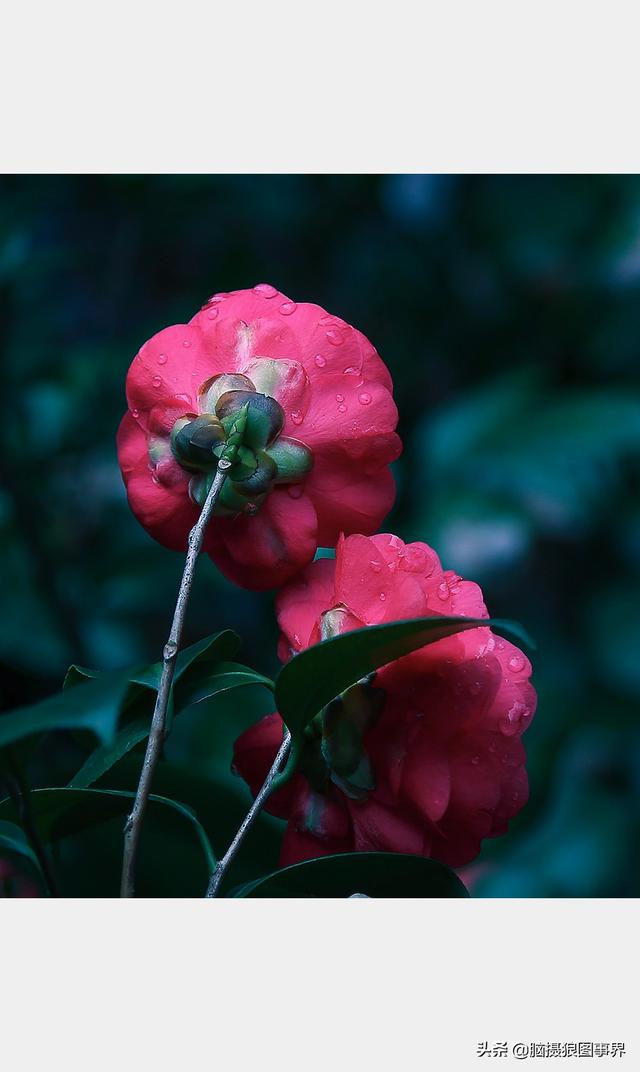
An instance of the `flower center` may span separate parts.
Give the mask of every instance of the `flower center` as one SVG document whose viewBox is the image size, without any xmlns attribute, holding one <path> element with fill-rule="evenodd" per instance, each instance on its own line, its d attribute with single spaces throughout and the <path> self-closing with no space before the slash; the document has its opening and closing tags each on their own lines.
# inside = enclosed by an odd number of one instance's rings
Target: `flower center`
<svg viewBox="0 0 640 1072">
<path fill-rule="evenodd" d="M 245 375 L 224 373 L 211 378 L 201 385 L 198 395 L 199 413 L 188 413 L 176 421 L 171 433 L 171 449 L 175 458 L 184 470 L 193 474 L 189 486 L 190 497 L 199 505 L 203 504 L 213 480 L 219 459 L 231 435 L 237 446 L 234 463 L 229 471 L 214 511 L 219 516 L 233 517 L 256 514 L 275 485 L 301 483 L 312 468 L 314 455 L 301 441 L 281 435 L 285 422 L 285 415 L 278 401 L 269 394 L 258 392 L 253 381 Z"/>
</svg>

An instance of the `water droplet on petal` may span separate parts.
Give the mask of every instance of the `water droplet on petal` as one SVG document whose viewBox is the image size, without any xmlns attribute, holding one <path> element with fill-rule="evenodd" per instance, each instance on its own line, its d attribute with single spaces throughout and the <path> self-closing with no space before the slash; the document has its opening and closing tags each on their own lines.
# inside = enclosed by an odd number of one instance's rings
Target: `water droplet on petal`
<svg viewBox="0 0 640 1072">
<path fill-rule="evenodd" d="M 152 481 L 155 485 L 159 485 L 160 481 L 157 475 L 154 473 L 152 476 Z"/>
<path fill-rule="evenodd" d="M 157 363 L 160 365 L 163 365 L 167 363 L 167 355 L 165 354 L 160 354 L 157 359 Z"/>
<path fill-rule="evenodd" d="M 359 370 L 354 366 L 348 366 L 343 370 L 345 375 L 359 375 Z"/>
<path fill-rule="evenodd" d="M 344 402 L 344 395 L 340 394 L 336 394 L 336 401 L 340 403 Z"/>
<path fill-rule="evenodd" d="M 512 736 L 519 732 L 523 732 L 531 715 L 531 709 L 525 704 L 516 700 L 511 706 L 505 718 L 500 719 L 499 724 L 500 731 L 506 736 Z"/>
<path fill-rule="evenodd" d="M 479 756 L 476 756 L 472 757 L 471 762 L 474 766 L 478 765 L 480 761 L 480 757 Z"/>
<path fill-rule="evenodd" d="M 410 572 L 418 572 L 422 571 L 425 565 L 426 557 L 426 553 L 423 548 L 411 545 L 406 547 L 405 559 L 406 567 Z"/>
<path fill-rule="evenodd" d="M 218 314 L 218 309 L 214 307 L 209 311 L 207 315 L 209 320 L 213 321 L 217 318 Z"/>
<path fill-rule="evenodd" d="M 380 593 L 379 597 L 380 601 L 384 602 L 386 600 L 386 596 L 385 593 Z"/>
<path fill-rule="evenodd" d="M 447 583 L 448 582 L 444 581 L 439 584 L 437 591 L 438 598 L 443 601 L 446 601 L 449 597 L 449 588 Z"/>
<path fill-rule="evenodd" d="M 339 346 L 343 344 L 344 340 L 344 337 L 342 333 L 336 329 L 331 329 L 326 332 L 326 336 L 330 343 L 335 346 Z"/>
<path fill-rule="evenodd" d="M 517 653 L 512 656 L 509 660 L 508 665 L 511 670 L 516 673 L 520 671 L 524 668 L 525 662 L 524 658 L 521 654 Z"/>
<path fill-rule="evenodd" d="M 346 412 L 347 407 L 343 404 L 340 404 L 338 407 L 338 412 L 342 413 Z"/>
<path fill-rule="evenodd" d="M 302 486 L 298 485 L 292 485 L 287 488 L 290 498 L 295 500 L 299 499 L 303 495 L 303 490 Z"/>
<path fill-rule="evenodd" d="M 314 361 L 318 368 L 324 368 L 326 365 L 326 359 L 323 355 L 319 354 L 315 356 Z"/>
<path fill-rule="evenodd" d="M 370 394 L 366 392 L 362 392 L 358 397 L 359 404 L 366 405 L 370 404 L 372 399 Z"/>
<path fill-rule="evenodd" d="M 296 410 L 291 412 L 290 416 L 291 420 L 295 425 L 301 425 L 303 418 L 301 411 Z"/>
<path fill-rule="evenodd" d="M 380 562 L 371 559 L 370 564 L 371 568 L 374 573 L 380 573 L 382 569 L 382 566 Z"/>
<path fill-rule="evenodd" d="M 152 382 L 153 387 L 158 388 L 160 387 L 162 383 L 162 378 L 157 375 L 153 377 Z"/>
<path fill-rule="evenodd" d="M 255 516 L 259 511 L 259 507 L 256 503 L 248 502 L 243 511 L 245 515 L 250 516 Z"/>
<path fill-rule="evenodd" d="M 191 346 L 191 341 L 189 340 L 184 340 L 183 343 L 183 347 L 186 348 L 190 348 Z"/>
<path fill-rule="evenodd" d="M 139 410 L 135 407 L 131 412 L 134 419 L 138 419 L 139 415 Z"/>
<path fill-rule="evenodd" d="M 471 683 L 468 688 L 469 693 L 474 696 L 479 695 L 482 691 L 483 687 L 481 681 L 477 681 Z"/>
<path fill-rule="evenodd" d="M 189 395 L 182 393 L 184 394 L 180 394 L 176 395 L 177 399 L 190 405 L 191 403 L 191 398 Z"/>
<path fill-rule="evenodd" d="M 282 304 L 279 308 L 279 312 L 284 316 L 288 316 L 293 314 L 297 308 L 297 304 L 292 301 L 287 301 Z"/>
<path fill-rule="evenodd" d="M 266 283 L 261 283 L 253 287 L 253 293 L 267 299 L 274 298 L 278 293 L 277 289 L 271 285 Z"/>
</svg>

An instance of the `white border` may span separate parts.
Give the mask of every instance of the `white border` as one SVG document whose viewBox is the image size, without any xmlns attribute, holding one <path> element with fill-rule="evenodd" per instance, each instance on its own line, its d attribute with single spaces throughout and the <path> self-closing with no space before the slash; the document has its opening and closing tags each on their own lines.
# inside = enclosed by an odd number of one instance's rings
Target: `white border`
<svg viewBox="0 0 640 1072">
<path fill-rule="evenodd" d="M 223 5 L 184 0 L 178 5 L 118 0 L 100 8 L 71 0 L 48 4 L 33 1 L 5 6 L 0 54 L 0 98 L 2 102 L 2 166 L 6 171 L 179 172 L 596 171 L 632 171 L 640 166 L 637 129 L 637 6 L 625 0 L 610 0 L 606 6 L 585 0 L 449 0 L 396 0 L 392 5 L 354 0 L 326 0 L 321 5 L 279 0 Z"/>
<path fill-rule="evenodd" d="M 2 1068 L 77 1072 L 208 1070 L 230 1072 L 262 1069 L 283 1071 L 464 1072 L 491 1061 L 491 1067 L 640 1068 L 640 1026 L 637 1015 L 638 905 L 635 901 L 524 900 L 186 901 L 70 901 L 17 901 L 0 903 Z M 477 1058 L 478 1042 L 534 1042 L 557 1041 L 625 1041 L 626 1057 L 523 1062 L 512 1058 Z"/>
</svg>

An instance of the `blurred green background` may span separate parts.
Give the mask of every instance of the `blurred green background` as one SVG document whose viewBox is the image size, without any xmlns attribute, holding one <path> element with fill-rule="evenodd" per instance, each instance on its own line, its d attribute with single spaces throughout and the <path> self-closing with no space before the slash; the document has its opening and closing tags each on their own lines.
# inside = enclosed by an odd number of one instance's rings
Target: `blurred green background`
<svg viewBox="0 0 640 1072">
<path fill-rule="evenodd" d="M 446 566 L 481 583 L 491 613 L 520 620 L 539 641 L 534 666 L 540 709 L 526 737 L 532 798 L 505 838 L 487 844 L 479 861 L 464 872 L 474 894 L 490 896 L 624 896 L 640 894 L 640 767 L 640 297 L 640 178 L 628 176 L 21 176 L 0 178 L 1 495 L 2 613 L 0 617 L 1 707 L 21 705 L 57 690 L 70 661 L 107 669 L 160 656 L 183 561 L 150 540 L 127 509 L 113 439 L 124 409 L 124 374 L 141 343 L 163 326 L 188 320 L 212 292 L 271 282 L 297 300 L 312 300 L 357 326 L 373 341 L 393 374 L 405 452 L 396 467 L 399 500 L 384 527 L 435 546 Z M 276 669 L 272 598 L 234 590 L 204 559 L 188 620 L 187 643 L 227 625 L 241 634 L 243 660 L 270 674 Z M 208 777 L 207 739 L 193 726 L 190 745 L 176 741 L 176 762 L 191 749 Z M 64 741 L 52 747 L 46 761 L 66 763 Z M 238 787 L 238 815 L 249 797 Z M 254 712 L 246 700 L 243 721 Z"/>
</svg>

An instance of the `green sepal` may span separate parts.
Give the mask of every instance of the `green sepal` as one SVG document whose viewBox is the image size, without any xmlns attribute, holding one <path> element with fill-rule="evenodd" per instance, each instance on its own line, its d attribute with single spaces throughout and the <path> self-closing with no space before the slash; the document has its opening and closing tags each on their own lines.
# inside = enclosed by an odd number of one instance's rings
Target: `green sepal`
<svg viewBox="0 0 640 1072">
<path fill-rule="evenodd" d="M 247 498 L 237 491 L 233 482 L 227 479 L 224 484 L 219 495 L 214 513 L 219 516 L 236 516 L 246 511 L 247 504 Z"/>
<path fill-rule="evenodd" d="M 255 449 L 265 447 L 279 435 L 284 425 L 285 418 L 282 408 L 276 400 L 268 395 L 242 390 L 232 390 L 221 395 L 216 405 L 215 414 L 222 420 L 236 414 L 242 406 L 247 406 L 247 419 L 243 437 L 244 442 Z"/>
<path fill-rule="evenodd" d="M 251 392 L 256 390 L 250 378 L 238 373 L 222 373 L 212 377 L 203 383 L 199 390 L 199 404 L 201 412 L 215 413 L 217 402 L 222 395 L 231 391 L 240 391 Z"/>
<path fill-rule="evenodd" d="M 256 463 L 252 472 L 245 479 L 238 479 L 235 475 L 235 466 L 232 471 L 235 489 L 246 497 L 252 497 L 256 495 L 261 495 L 269 491 L 277 471 L 276 466 L 269 454 L 260 450 L 256 455 L 252 455 Z"/>
<path fill-rule="evenodd" d="M 171 448 L 178 462 L 186 469 L 208 471 L 217 467 L 217 458 L 214 452 L 215 448 L 224 442 L 226 435 L 225 430 L 220 420 L 211 414 L 205 414 L 192 420 L 180 419 L 174 426 L 171 436 Z"/>
<path fill-rule="evenodd" d="M 291 483 L 300 482 L 312 469 L 314 460 L 312 452 L 302 443 L 294 439 L 286 437 L 281 437 L 275 442 L 270 445 L 268 452 L 277 467 L 276 483 Z"/>
</svg>

